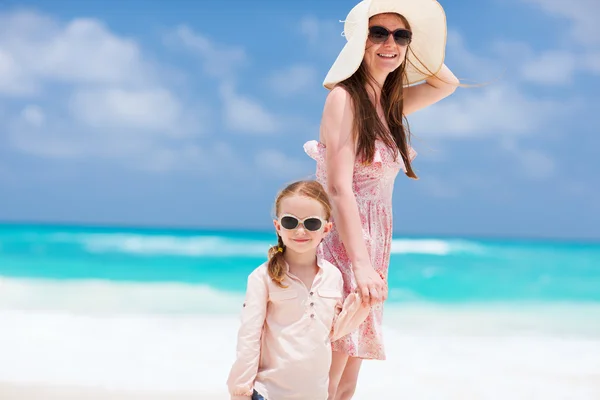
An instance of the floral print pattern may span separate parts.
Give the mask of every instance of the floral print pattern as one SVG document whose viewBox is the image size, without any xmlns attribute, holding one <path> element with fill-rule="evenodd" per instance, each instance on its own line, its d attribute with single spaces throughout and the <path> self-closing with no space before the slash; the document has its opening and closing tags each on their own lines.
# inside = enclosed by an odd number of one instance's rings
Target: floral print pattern
<svg viewBox="0 0 600 400">
<path fill-rule="evenodd" d="M 392 197 L 395 178 L 400 170 L 407 171 L 399 152 L 394 160 L 394 152 L 378 139 L 376 145 L 373 163 L 367 164 L 357 157 L 354 168 L 353 179 L 353 191 L 356 197 L 361 220 L 363 235 L 374 268 L 383 278 L 386 283 L 392 243 Z M 385 360 L 385 352 L 382 329 L 383 315 L 383 303 L 372 307 L 368 317 L 355 331 L 332 343 L 333 350 L 343 352 L 352 357 Z M 357 287 L 352 271 L 351 263 L 334 222 L 332 231 L 324 240 L 319 249 L 321 256 L 339 268 L 344 280 L 344 297 L 354 292 Z M 325 159 L 325 145 L 315 140 L 304 143 L 304 151 L 317 162 L 316 179 L 327 188 L 327 175 Z M 417 153 L 410 147 L 409 159 L 413 160 Z"/>
</svg>

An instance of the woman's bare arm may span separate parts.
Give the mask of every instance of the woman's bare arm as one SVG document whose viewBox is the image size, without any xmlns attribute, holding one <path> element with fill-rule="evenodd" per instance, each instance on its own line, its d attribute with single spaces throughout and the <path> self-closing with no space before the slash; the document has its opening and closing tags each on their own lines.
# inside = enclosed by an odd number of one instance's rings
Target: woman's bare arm
<svg viewBox="0 0 600 400">
<path fill-rule="evenodd" d="M 434 76 L 429 77 L 426 81 L 420 84 L 408 87 L 404 89 L 404 105 L 403 114 L 407 115 L 431 105 L 451 95 L 456 89 L 460 82 L 454 75 L 446 65 L 443 65 L 439 72 Z"/>
<path fill-rule="evenodd" d="M 387 289 L 383 281 L 373 268 L 364 238 L 359 210 L 353 190 L 353 176 L 356 153 L 356 143 L 353 133 L 353 110 L 351 98 L 347 92 L 341 87 L 336 87 L 329 94 L 326 100 L 321 125 L 321 141 L 326 145 L 326 163 L 328 191 L 331 199 L 336 226 L 347 253 L 351 261 L 354 274 L 364 303 L 374 303 L 387 299 Z"/>
</svg>

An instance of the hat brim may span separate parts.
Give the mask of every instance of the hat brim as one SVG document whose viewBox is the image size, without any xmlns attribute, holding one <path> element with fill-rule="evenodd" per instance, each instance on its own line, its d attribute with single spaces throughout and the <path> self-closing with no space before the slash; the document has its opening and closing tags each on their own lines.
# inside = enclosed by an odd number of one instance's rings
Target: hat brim
<svg viewBox="0 0 600 400">
<path fill-rule="evenodd" d="M 338 83 L 352 76 L 358 69 L 363 60 L 368 33 L 368 24 L 371 17 L 378 14 L 387 13 L 397 13 L 405 17 L 409 23 L 413 36 L 406 55 L 407 61 L 406 73 L 407 77 L 407 85 L 417 83 L 438 72 L 444 64 L 447 33 L 446 16 L 442 7 L 436 0 L 364 0 L 354 7 L 349 13 L 344 26 L 344 32 L 347 42 L 330 69 L 323 83 L 324 87 L 331 90 Z"/>
</svg>

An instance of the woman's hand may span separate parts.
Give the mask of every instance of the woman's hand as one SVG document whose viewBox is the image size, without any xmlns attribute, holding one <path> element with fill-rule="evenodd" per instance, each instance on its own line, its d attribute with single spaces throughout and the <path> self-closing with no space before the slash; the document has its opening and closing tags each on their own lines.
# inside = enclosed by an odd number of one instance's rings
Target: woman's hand
<svg viewBox="0 0 600 400">
<path fill-rule="evenodd" d="M 387 299 L 388 295 L 388 288 L 382 277 L 374 270 L 371 265 L 366 266 L 354 267 L 353 270 L 359 293 L 361 297 L 363 305 L 368 306 L 368 305 L 372 306 Z"/>
</svg>

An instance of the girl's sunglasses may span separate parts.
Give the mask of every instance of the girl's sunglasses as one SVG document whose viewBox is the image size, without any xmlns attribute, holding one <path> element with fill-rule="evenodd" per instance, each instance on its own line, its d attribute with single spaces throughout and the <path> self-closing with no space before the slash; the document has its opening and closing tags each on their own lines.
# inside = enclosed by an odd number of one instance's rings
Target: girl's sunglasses
<svg viewBox="0 0 600 400">
<path fill-rule="evenodd" d="M 324 223 L 324 221 L 319 217 L 314 216 L 305 218 L 306 219 L 300 220 L 294 216 L 289 214 L 285 214 L 279 218 L 281 226 L 287 230 L 292 230 L 297 228 L 301 223 L 306 230 L 313 232 L 320 230 Z"/>
<path fill-rule="evenodd" d="M 395 43 L 401 46 L 406 46 L 411 43 L 412 36 L 412 32 L 408 30 L 404 29 L 398 29 L 392 32 L 385 28 L 381 26 L 373 26 L 369 28 L 369 38 L 373 43 L 378 44 L 382 44 L 388 39 L 389 35 L 393 35 Z"/>
</svg>

